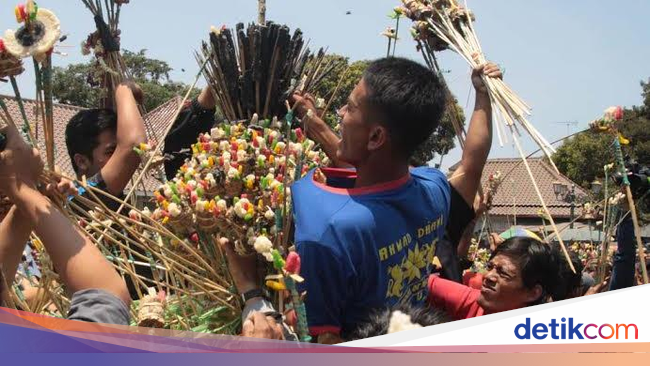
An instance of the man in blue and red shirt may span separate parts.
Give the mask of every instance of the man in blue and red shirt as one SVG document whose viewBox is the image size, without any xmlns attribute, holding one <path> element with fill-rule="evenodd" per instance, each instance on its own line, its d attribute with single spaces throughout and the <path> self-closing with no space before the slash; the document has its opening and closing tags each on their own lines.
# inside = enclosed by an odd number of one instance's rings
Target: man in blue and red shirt
<svg viewBox="0 0 650 366">
<path fill-rule="evenodd" d="M 437 243 L 452 223 L 461 220 L 466 220 L 478 188 L 482 171 L 490 149 L 492 137 L 490 100 L 483 81 L 485 77 L 502 77 L 498 67 L 490 63 L 473 71 L 472 80 L 477 92 L 475 108 L 469 128 L 461 164 L 449 181 L 440 171 L 430 168 L 409 169 L 409 160 L 416 148 L 430 136 L 438 125 L 446 106 L 446 88 L 437 75 L 418 63 L 400 58 L 385 58 L 371 64 L 339 113 L 341 118 L 341 137 L 336 136 L 323 121 L 316 117 L 313 99 L 309 96 L 293 96 L 308 136 L 320 144 L 336 165 L 348 169 L 322 169 L 311 172 L 291 188 L 296 228 L 295 241 L 303 263 L 302 274 L 307 295 L 306 302 L 310 332 L 322 343 L 336 343 L 358 324 L 366 319 L 371 309 L 405 303 L 417 306 L 426 304 L 428 280 Z"/>
</svg>

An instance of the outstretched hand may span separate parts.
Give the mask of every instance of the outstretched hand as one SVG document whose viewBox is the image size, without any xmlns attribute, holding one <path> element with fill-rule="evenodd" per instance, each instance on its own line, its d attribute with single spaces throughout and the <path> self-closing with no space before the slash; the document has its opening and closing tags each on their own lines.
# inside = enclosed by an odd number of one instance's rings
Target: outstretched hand
<svg viewBox="0 0 650 366">
<path fill-rule="evenodd" d="M 273 317 L 267 316 L 260 312 L 255 312 L 249 318 L 245 320 L 242 326 L 242 336 L 247 337 L 280 340 L 284 340 L 282 325 L 276 322 Z"/>
<path fill-rule="evenodd" d="M 74 182 L 66 178 L 57 177 L 53 182 L 48 184 L 45 188 L 44 193 L 50 198 L 61 195 L 66 196 L 74 196 L 78 195 L 78 190 Z"/>
<path fill-rule="evenodd" d="M 316 106 L 316 100 L 311 94 L 307 93 L 303 94 L 295 93 L 291 97 L 292 107 L 296 113 L 297 116 L 302 119 L 306 116 L 309 110 L 312 110 L 313 113 L 318 114 Z"/>
<path fill-rule="evenodd" d="M 503 74 L 498 65 L 490 62 L 479 66 L 473 70 L 472 77 L 472 83 L 477 92 L 477 93 L 488 94 L 488 89 L 482 77 L 485 76 L 492 78 L 503 79 Z"/>
<path fill-rule="evenodd" d="M 144 100 L 144 93 L 142 89 L 139 84 L 138 85 L 135 81 L 129 80 L 124 80 L 120 85 L 120 86 L 124 86 L 129 88 L 132 93 L 134 98 L 138 104 L 142 105 Z"/>
<path fill-rule="evenodd" d="M 259 282 L 257 279 L 256 255 L 246 256 L 247 257 L 241 256 L 235 252 L 233 245 L 227 238 L 222 238 L 218 240 L 220 246 L 227 259 L 229 269 L 235 285 L 239 293 L 243 294 L 251 290 L 259 288 Z"/>
</svg>

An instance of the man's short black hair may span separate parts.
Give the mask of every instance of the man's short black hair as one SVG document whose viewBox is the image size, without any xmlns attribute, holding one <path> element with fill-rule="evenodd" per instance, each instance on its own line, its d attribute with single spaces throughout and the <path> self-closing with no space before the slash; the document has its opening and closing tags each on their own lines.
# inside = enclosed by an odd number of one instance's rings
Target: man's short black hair
<svg viewBox="0 0 650 366">
<path fill-rule="evenodd" d="M 363 75 L 363 79 L 368 90 L 367 100 L 371 107 L 376 108 L 380 117 L 389 131 L 392 140 L 400 151 L 406 158 L 410 158 L 417 147 L 421 144 L 432 134 L 439 124 L 446 107 L 446 89 L 440 78 L 433 71 L 418 63 L 407 59 L 390 57 L 377 60 L 370 64 Z"/>
<path fill-rule="evenodd" d="M 517 264 L 521 272 L 522 280 L 524 287 L 531 289 L 537 285 L 540 285 L 543 291 L 542 296 L 529 305 L 537 305 L 545 302 L 548 296 L 554 293 L 560 280 L 559 271 L 558 259 L 555 252 L 547 245 L 537 240 L 527 237 L 514 237 L 507 240 L 496 248 L 492 255 L 492 259 L 498 255 L 506 256 Z"/>
<path fill-rule="evenodd" d="M 391 308 L 385 308 L 377 309 L 371 313 L 368 321 L 357 325 L 357 327 L 346 334 L 342 334 L 345 341 L 351 341 L 369 338 L 387 334 L 393 312 L 398 311 L 411 316 L 412 323 L 421 325 L 423 327 L 441 324 L 451 321 L 446 312 L 439 309 L 427 306 L 414 307 L 406 304 L 402 304 Z"/>
<path fill-rule="evenodd" d="M 117 128 L 117 116 L 114 111 L 107 109 L 88 109 L 79 112 L 71 118 L 66 127 L 66 143 L 71 162 L 75 172 L 79 171 L 74 159 L 75 154 L 80 154 L 87 157 L 92 160 L 92 153 L 99 143 L 98 139 L 100 134 L 107 130 L 111 130 L 115 131 Z"/>
</svg>

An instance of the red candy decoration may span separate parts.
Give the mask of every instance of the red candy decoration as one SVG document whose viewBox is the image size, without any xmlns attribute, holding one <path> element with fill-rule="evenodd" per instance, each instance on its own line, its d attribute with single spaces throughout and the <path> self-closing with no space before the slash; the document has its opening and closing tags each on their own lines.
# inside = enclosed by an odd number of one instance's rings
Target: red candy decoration
<svg viewBox="0 0 650 366">
<path fill-rule="evenodd" d="M 614 119 L 618 121 L 623 119 L 623 109 L 619 106 L 618 106 L 614 115 Z"/>
<path fill-rule="evenodd" d="M 198 243 L 199 241 L 199 237 L 197 233 L 193 233 L 190 237 L 190 240 L 195 243 Z"/>
<path fill-rule="evenodd" d="M 288 272 L 294 274 L 298 274 L 300 273 L 301 265 L 301 260 L 299 255 L 295 252 L 290 252 L 287 257 L 286 260 L 284 269 Z"/>
</svg>

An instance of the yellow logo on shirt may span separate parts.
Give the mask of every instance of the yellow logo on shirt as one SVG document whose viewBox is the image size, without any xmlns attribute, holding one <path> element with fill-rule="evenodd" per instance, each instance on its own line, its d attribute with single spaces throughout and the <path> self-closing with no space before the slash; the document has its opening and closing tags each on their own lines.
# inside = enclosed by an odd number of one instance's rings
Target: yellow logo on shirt
<svg viewBox="0 0 650 366">
<path fill-rule="evenodd" d="M 418 239 L 413 247 L 413 240 L 411 234 L 406 234 L 397 241 L 385 247 L 379 249 L 378 253 L 381 261 L 383 262 L 394 256 L 402 254 L 401 263 L 391 266 L 387 269 L 389 279 L 387 289 L 386 299 L 409 302 L 415 298 L 418 301 L 423 301 L 426 294 L 426 288 L 429 276 L 428 269 L 433 260 L 438 240 L 437 236 L 431 243 L 420 244 L 423 237 L 435 234 L 438 228 L 443 225 L 443 221 L 442 216 L 437 219 L 428 223 L 417 231 Z"/>
</svg>

